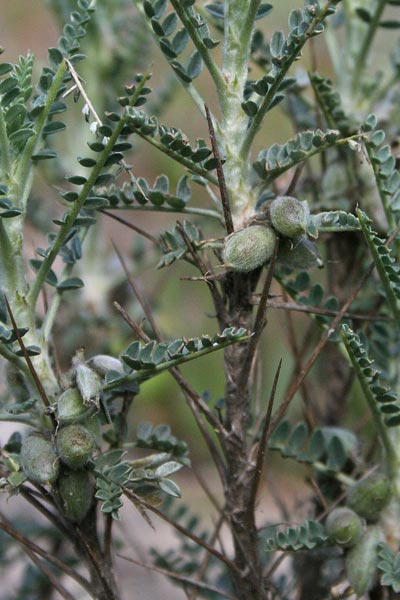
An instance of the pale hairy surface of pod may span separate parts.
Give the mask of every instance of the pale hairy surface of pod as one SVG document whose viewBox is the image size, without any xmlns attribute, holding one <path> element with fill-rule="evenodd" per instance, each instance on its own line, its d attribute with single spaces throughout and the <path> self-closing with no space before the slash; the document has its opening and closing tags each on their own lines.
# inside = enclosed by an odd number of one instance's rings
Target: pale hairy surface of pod
<svg viewBox="0 0 400 600">
<path fill-rule="evenodd" d="M 83 363 L 78 363 L 75 368 L 76 372 L 76 383 L 82 397 L 84 403 L 88 405 L 94 405 L 98 408 L 99 407 L 101 388 L 101 380 L 98 373 Z"/>
<path fill-rule="evenodd" d="M 87 406 L 84 402 L 81 394 L 77 387 L 71 387 L 64 391 L 57 400 L 57 417 L 60 424 L 66 424 L 84 420 L 90 416 L 93 412 L 93 408 Z"/>
<path fill-rule="evenodd" d="M 365 530 L 365 522 L 352 510 L 346 507 L 338 507 L 330 512 L 327 518 L 325 525 L 326 530 L 331 540 L 340 546 L 345 547 L 351 547 L 360 539 Z"/>
<path fill-rule="evenodd" d="M 254 225 L 234 232 L 225 238 L 223 253 L 223 259 L 225 266 L 235 271 L 242 272 L 249 272 L 261 266 L 269 260 L 273 253 L 276 240 L 276 236 L 272 228 L 267 225 Z"/>
<path fill-rule="evenodd" d="M 58 483 L 63 512 L 67 518 L 75 522 L 80 522 L 85 518 L 93 503 L 95 490 L 95 481 L 93 475 L 89 471 L 83 470 L 76 471 L 64 472 L 60 475 Z"/>
<path fill-rule="evenodd" d="M 318 252 L 317 246 L 305 236 L 292 239 L 283 239 L 280 243 L 278 253 L 278 261 L 289 268 L 296 269 L 306 270 L 317 267 L 319 268 L 323 267 L 323 262 Z"/>
<path fill-rule="evenodd" d="M 357 543 L 348 552 L 346 556 L 345 563 L 347 577 L 355 593 L 360 596 L 370 590 L 374 584 L 377 572 L 378 554 L 378 545 L 386 540 L 382 529 L 378 526 L 369 526 L 364 534 Z"/>
<path fill-rule="evenodd" d="M 20 457 L 21 465 L 24 472 L 28 479 L 36 483 L 44 485 L 55 482 L 59 472 L 59 459 L 52 443 L 39 434 L 34 433 L 29 435 L 23 440 L 21 448 Z"/>
<path fill-rule="evenodd" d="M 279 196 L 271 202 L 269 209 L 271 221 L 274 228 L 283 236 L 291 238 L 300 236 L 306 232 L 309 218 L 309 211 L 307 202 L 302 202 L 291 196 Z"/>
<path fill-rule="evenodd" d="M 58 431 L 56 441 L 57 448 L 61 461 L 72 469 L 79 469 L 84 466 L 89 459 L 96 448 L 96 444 L 90 432 L 82 424 L 73 424 L 62 428 Z"/>
<path fill-rule="evenodd" d="M 104 376 L 108 371 L 116 371 L 122 373 L 124 373 L 122 362 L 118 359 L 114 357 L 107 355 L 96 355 L 89 359 L 88 364 L 93 369 L 99 374 Z"/>
<path fill-rule="evenodd" d="M 360 515 L 369 521 L 377 521 L 382 511 L 389 502 L 392 495 L 392 490 L 389 478 L 384 473 L 373 473 L 350 487 L 347 497 L 347 505 Z"/>
</svg>

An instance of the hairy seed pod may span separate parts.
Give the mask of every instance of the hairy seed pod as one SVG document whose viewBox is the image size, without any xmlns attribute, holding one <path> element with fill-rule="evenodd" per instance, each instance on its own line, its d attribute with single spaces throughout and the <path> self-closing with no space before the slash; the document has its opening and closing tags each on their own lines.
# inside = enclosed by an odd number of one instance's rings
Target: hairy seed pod
<svg viewBox="0 0 400 600">
<path fill-rule="evenodd" d="M 106 355 L 97 355 L 88 360 L 88 365 L 96 371 L 99 375 L 103 376 L 109 371 L 114 371 L 124 373 L 123 365 L 120 360 L 114 357 Z"/>
<path fill-rule="evenodd" d="M 279 196 L 270 203 L 270 216 L 273 227 L 283 236 L 291 238 L 298 237 L 306 232 L 309 216 L 309 211 L 307 202 L 301 202 L 295 198 L 288 196 Z"/>
<path fill-rule="evenodd" d="M 84 470 L 64 472 L 60 475 L 58 483 L 60 496 L 61 498 L 63 511 L 66 517 L 71 520 L 79 523 L 85 518 L 91 507 L 94 501 L 95 483 L 94 476 L 88 471 Z"/>
<path fill-rule="evenodd" d="M 54 447 L 52 443 L 39 434 L 35 433 L 27 436 L 23 441 L 21 448 L 20 457 L 21 465 L 24 472 L 28 479 L 39 484 L 44 484 L 53 483 L 57 478 L 59 470 L 59 460 Z"/>
<path fill-rule="evenodd" d="M 99 375 L 92 369 L 83 363 L 76 364 L 76 382 L 85 404 L 99 407 L 101 387 L 101 381 Z"/>
<path fill-rule="evenodd" d="M 347 577 L 355 593 L 359 597 L 371 589 L 375 581 L 376 577 L 378 559 L 377 548 L 379 544 L 385 541 L 385 537 L 382 530 L 379 526 L 370 526 L 355 546 L 351 548 L 346 556 L 345 563 Z"/>
<path fill-rule="evenodd" d="M 278 257 L 278 261 L 288 268 L 295 269 L 307 270 L 316 267 L 323 268 L 323 262 L 318 252 L 317 246 L 305 236 L 292 239 L 282 239 L 279 246 Z"/>
<path fill-rule="evenodd" d="M 382 511 L 389 502 L 392 494 L 391 484 L 388 478 L 383 473 L 374 473 L 350 487 L 347 498 L 347 505 L 362 517 L 372 522 L 377 521 Z"/>
<path fill-rule="evenodd" d="M 64 391 L 59 397 L 57 401 L 57 417 L 60 424 L 64 425 L 75 422 L 84 420 L 90 416 L 93 412 L 93 408 L 84 404 L 82 397 L 79 391 L 75 386 Z"/>
<path fill-rule="evenodd" d="M 340 546 L 345 547 L 351 547 L 358 541 L 365 530 L 365 525 L 362 519 L 352 510 L 346 507 L 340 507 L 331 511 L 327 518 L 325 525 L 326 530 L 331 540 Z"/>
<path fill-rule="evenodd" d="M 57 448 L 61 461 L 72 469 L 79 469 L 84 466 L 91 456 L 96 447 L 95 441 L 89 431 L 82 424 L 74 424 L 61 428 L 58 433 L 56 440 Z"/>
<path fill-rule="evenodd" d="M 249 272 L 261 266 L 269 260 L 273 254 L 276 238 L 275 234 L 271 227 L 262 225 L 255 225 L 234 232 L 225 238 L 223 253 L 223 258 L 225 266 L 235 271 L 242 272 Z"/>
</svg>

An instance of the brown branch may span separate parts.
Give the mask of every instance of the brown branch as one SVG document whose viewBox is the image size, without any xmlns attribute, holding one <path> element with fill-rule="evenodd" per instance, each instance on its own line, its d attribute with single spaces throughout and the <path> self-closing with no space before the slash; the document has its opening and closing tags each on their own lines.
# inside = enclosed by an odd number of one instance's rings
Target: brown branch
<svg viewBox="0 0 400 600">
<path fill-rule="evenodd" d="M 170 372 L 182 390 L 198 426 L 201 431 L 222 480 L 224 480 L 224 464 L 220 453 L 199 413 L 199 409 L 203 413 L 216 432 L 222 432 L 222 426 L 217 418 L 201 397 L 190 385 L 181 374 L 178 368 L 170 368 Z M 123 258 L 114 243 L 115 251 L 125 271 L 127 278 L 134 293 L 141 306 L 146 317 L 152 327 L 157 339 L 161 342 L 163 338 L 155 321 L 149 304 L 136 283 L 130 276 L 128 272 Z M 150 342 L 151 340 L 116 301 L 114 305 L 139 338 L 146 342 Z"/>
<path fill-rule="evenodd" d="M 317 359 L 328 342 L 332 334 L 348 309 L 360 291 L 375 267 L 375 263 L 372 263 L 367 270 L 336 316 L 331 323 L 328 330 L 324 334 L 315 348 L 306 364 L 300 371 L 288 390 L 286 397 L 277 411 L 274 417 L 270 431 L 272 433 L 286 411 L 297 391 Z"/>
<path fill-rule="evenodd" d="M 147 239 L 152 242 L 155 246 L 160 247 L 160 243 L 159 240 L 147 232 L 123 218 L 119 216 L 113 214 L 104 209 L 101 209 L 98 211 L 117 221 L 121 223 Z"/>
<path fill-rule="evenodd" d="M 285 311 L 284 314 L 287 325 L 288 333 L 288 338 L 295 364 L 296 373 L 301 369 L 301 359 L 302 355 L 300 354 L 293 324 L 293 314 L 289 311 Z M 304 408 L 304 415 L 307 423 L 312 430 L 316 426 L 317 420 L 314 414 L 310 398 L 308 384 L 305 379 L 301 386 L 303 406 Z M 285 290 L 283 290 L 285 300 L 287 300 L 287 294 Z"/>
<path fill-rule="evenodd" d="M 206 266 L 201 257 L 196 251 L 191 241 L 187 235 L 181 222 L 177 220 L 177 227 L 188 248 L 193 260 L 193 262 L 197 267 L 203 276 L 204 280 L 208 282 L 208 277 L 210 277 L 209 285 L 215 308 L 217 312 L 219 322 L 224 319 L 225 315 L 223 302 L 220 294 L 217 288 L 212 281 L 213 276 L 216 275 L 212 272 L 209 272 L 209 268 Z"/>
<path fill-rule="evenodd" d="M 35 553 L 26 547 L 23 547 L 23 551 L 27 554 L 33 563 L 42 571 L 45 576 L 47 576 L 55 590 L 57 590 L 62 597 L 66 600 L 75 600 L 74 598 L 62 584 L 60 583 L 59 578 L 49 567 L 36 556 Z"/>
<path fill-rule="evenodd" d="M 305 162 L 301 162 L 296 168 L 292 179 L 285 193 L 286 197 L 292 194 L 297 184 L 303 169 L 305 165 Z"/>
<path fill-rule="evenodd" d="M 274 251 L 270 261 L 264 285 L 254 323 L 252 335 L 250 338 L 247 351 L 238 381 L 238 394 L 242 393 L 245 387 L 254 357 L 258 343 L 264 329 L 266 322 L 266 312 L 269 292 L 272 281 L 274 268 L 278 252 L 279 242 L 279 238 L 277 237 L 275 242 Z"/>
<path fill-rule="evenodd" d="M 117 553 L 117 556 L 125 560 L 134 564 L 150 570 L 167 576 L 187 584 L 196 588 L 214 592 L 225 598 L 232 600 L 238 600 L 233 596 L 220 589 L 213 586 L 186 576 L 176 573 L 170 571 L 162 568 L 151 565 L 146 564 L 140 561 L 128 557 L 121 554 Z"/>
<path fill-rule="evenodd" d="M 41 397 L 46 408 L 50 408 L 51 405 L 41 382 L 37 374 L 30 357 L 27 351 L 24 343 L 19 332 L 12 310 L 8 301 L 7 297 L 4 295 L 7 310 L 12 324 L 13 330 L 18 341 L 20 347 L 33 379 L 39 393 Z M 56 426 L 56 420 L 54 414 L 50 413 L 49 415 L 52 421 L 54 426 Z"/>
<path fill-rule="evenodd" d="M 276 309 L 314 314 L 324 316 L 337 316 L 339 311 L 317 307 L 308 306 L 287 302 L 277 302 L 268 300 L 267 304 L 267 308 L 271 308 Z M 343 317 L 355 320 L 376 321 L 393 322 L 393 318 L 382 315 L 378 315 L 362 314 L 350 312 L 345 312 Z M 250 300 L 251 304 L 258 305 L 260 302 L 260 294 L 254 294 Z"/>
<path fill-rule="evenodd" d="M 285 399 L 275 414 L 270 431 L 272 433 L 286 411 L 297 391 L 314 364 L 321 352 L 328 342 L 331 335 L 346 313 L 348 309 L 372 273 L 376 264 L 372 262 L 353 291 L 349 296 L 336 316 L 329 325 L 329 328 L 321 338 L 306 364 L 301 370 L 289 388 Z M 400 229 L 400 224 L 385 242 L 385 246 L 389 246 L 396 237 Z"/>
<path fill-rule="evenodd" d="M 80 529 L 78 525 L 75 526 L 75 532 L 97 574 L 102 584 L 104 590 L 108 595 L 109 600 L 115 599 L 115 595 L 113 592 L 107 577 L 104 573 L 102 568 L 101 561 L 87 540 L 84 534 Z"/>
<path fill-rule="evenodd" d="M 129 500 L 134 504 L 138 502 L 146 509 L 152 512 L 160 518 L 168 523 L 183 535 L 190 539 L 198 545 L 202 547 L 219 560 L 228 566 L 231 571 L 238 572 L 238 568 L 233 561 L 232 561 L 226 556 L 211 546 L 199 537 L 183 526 L 171 519 L 166 515 L 140 497 L 135 494 L 128 488 L 126 486 L 120 485 L 121 488 Z"/>
<path fill-rule="evenodd" d="M 280 359 L 275 375 L 268 403 L 268 405 L 264 423 L 258 448 L 255 471 L 251 489 L 248 511 L 251 515 L 254 512 L 257 495 L 262 475 L 266 449 L 266 442 L 269 429 L 271 423 L 272 411 L 282 363 L 282 359 Z"/>
<path fill-rule="evenodd" d="M 18 532 L 4 516 L 0 511 L 0 529 L 15 539 L 19 544 L 40 556 L 72 578 L 88 592 L 91 593 L 92 587 L 89 581 L 88 581 L 68 565 L 60 560 L 56 557 L 43 549 Z"/>
<path fill-rule="evenodd" d="M 64 524 L 58 517 L 56 514 L 51 511 L 46 507 L 34 496 L 34 492 L 27 487 L 23 485 L 19 488 L 20 495 L 40 512 L 57 528 L 61 531 L 64 535 L 69 536 L 70 532 Z"/>
<path fill-rule="evenodd" d="M 225 224 L 226 230 L 228 234 L 232 233 L 234 229 L 228 194 L 222 165 L 222 162 L 217 144 L 211 116 L 207 105 L 205 105 L 205 109 L 207 120 L 211 144 L 216 163 L 216 168 L 220 192 Z"/>
</svg>

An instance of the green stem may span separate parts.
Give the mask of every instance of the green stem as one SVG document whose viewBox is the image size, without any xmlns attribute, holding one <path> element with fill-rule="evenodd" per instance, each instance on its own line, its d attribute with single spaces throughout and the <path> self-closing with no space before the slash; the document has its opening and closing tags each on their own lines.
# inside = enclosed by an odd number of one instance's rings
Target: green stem
<svg viewBox="0 0 400 600">
<path fill-rule="evenodd" d="M 154 147 L 185 167 L 191 172 L 200 176 L 212 183 L 216 185 L 218 184 L 217 178 L 205 169 L 199 166 L 191 160 L 186 158 L 182 156 L 177 152 L 165 146 L 159 141 L 151 136 L 143 133 L 139 129 L 135 129 L 136 134 Z"/>
<path fill-rule="evenodd" d="M 218 344 L 215 348 L 214 346 L 205 348 L 196 352 L 163 362 L 153 367 L 139 371 L 135 370 L 128 375 L 124 376 L 104 385 L 102 390 L 107 391 L 119 386 L 125 382 L 144 381 L 157 375 L 167 370 L 169 370 L 182 364 L 196 359 L 236 343 L 242 342 L 249 338 L 249 336 L 244 336 L 234 341 L 229 340 Z"/>
<path fill-rule="evenodd" d="M 364 71 L 367 60 L 376 31 L 379 25 L 380 19 L 388 0 L 378 0 L 375 12 L 369 24 L 362 44 L 359 49 L 354 70 L 352 86 L 353 92 L 357 91 L 363 71 Z"/>
<path fill-rule="evenodd" d="M 65 223 L 61 226 L 57 235 L 53 242 L 51 249 L 42 263 L 37 273 L 35 281 L 28 295 L 27 302 L 33 312 L 42 286 L 66 238 L 95 183 L 122 130 L 126 124 L 127 116 L 125 112 L 118 122 L 107 143 L 103 150 L 99 155 L 98 161 L 93 168 L 89 177 L 86 181 L 77 199 L 73 204 L 67 216 Z M 134 105 L 140 95 L 141 91 L 150 76 L 148 72 L 139 83 L 135 92 L 131 97 L 130 102 L 130 106 Z"/>
<path fill-rule="evenodd" d="M 15 249 L 14 249 L 4 224 L 3 219 L 0 218 L 0 280 L 3 292 L 8 294 L 18 289 L 17 282 L 17 271 L 15 261 Z"/>
<path fill-rule="evenodd" d="M 306 153 L 300 160 L 294 161 L 287 165 L 275 169 L 271 169 L 272 172 L 270 176 L 268 176 L 268 170 L 266 179 L 264 180 L 269 183 L 274 180 L 288 170 L 310 158 L 327 150 L 331 148 L 341 146 L 346 144 L 351 141 L 356 141 L 368 138 L 367 134 L 359 133 L 343 138 L 339 139 L 329 143 L 326 143 L 317 148 Z"/>
<path fill-rule="evenodd" d="M 399 328 L 400 326 L 400 311 L 398 301 L 393 289 L 392 284 L 390 280 L 384 264 L 375 244 L 373 238 L 375 234 L 368 225 L 365 215 L 360 209 L 356 209 L 357 214 L 365 240 L 370 250 L 377 270 L 385 292 L 388 303 Z"/>
<path fill-rule="evenodd" d="M 395 449 L 389 436 L 387 428 L 384 423 L 375 398 L 370 388 L 370 384 L 366 379 L 354 354 L 351 346 L 345 334 L 342 329 L 341 336 L 343 341 L 363 392 L 372 415 L 374 424 L 379 438 L 385 451 L 389 476 L 393 477 L 397 469 L 397 457 Z"/>
<path fill-rule="evenodd" d="M 191 16 L 183 6 L 182 0 L 170 0 L 172 6 L 185 28 L 208 70 L 214 82 L 218 94 L 221 95 L 226 88 L 226 84 L 222 75 L 215 63 L 208 49 L 207 49 L 198 33 L 197 29 L 194 24 Z"/>
<path fill-rule="evenodd" d="M 25 362 L 18 357 L 4 344 L 0 341 L 0 355 L 15 366 L 18 370 L 22 372 L 27 379 L 31 380 L 31 376 L 28 368 Z"/>
<path fill-rule="evenodd" d="M 388 200 L 388 196 L 380 174 L 380 170 L 374 159 L 372 155 L 372 151 L 371 146 L 366 139 L 365 144 L 366 151 L 369 159 L 369 162 L 372 167 L 374 175 L 377 188 L 384 212 L 389 225 L 389 228 L 393 230 L 396 226 L 396 221 L 393 212 L 390 207 Z"/>
<path fill-rule="evenodd" d="M 221 214 L 217 211 L 209 209 L 205 209 L 194 207 L 186 207 L 182 209 L 176 209 L 172 207 L 158 206 L 152 205 L 148 206 L 134 205 L 123 205 L 119 206 L 113 206 L 108 208 L 108 210 L 125 210 L 151 212 L 179 213 L 182 214 L 193 214 L 217 219 L 221 222 Z"/>
<path fill-rule="evenodd" d="M 314 30 L 326 17 L 329 9 L 335 0 L 329 0 L 319 14 L 313 19 L 308 28 L 291 53 L 286 59 L 269 90 L 260 105 L 243 140 L 240 151 L 241 159 L 245 159 L 248 157 L 252 143 L 275 96 L 283 80 L 307 41 L 311 36 Z"/>
<path fill-rule="evenodd" d="M 48 92 L 45 105 L 36 122 L 36 133 L 28 140 L 20 157 L 15 175 L 18 183 L 17 205 L 25 211 L 26 205 L 30 190 L 33 165 L 31 158 L 37 151 L 42 138 L 42 131 L 50 112 L 52 106 L 57 97 L 67 69 L 66 63 L 63 61 L 59 66 L 55 75 L 51 86 Z"/>
<path fill-rule="evenodd" d="M 204 101 L 199 93 L 195 87 L 191 82 L 185 82 L 173 72 L 176 78 L 192 99 L 201 114 L 205 117 Z M 159 45 L 159 39 L 152 28 L 146 15 L 143 8 L 143 0 L 132 0 L 133 3 L 138 11 L 142 16 L 145 21 L 147 27 L 157 45 Z M 164 57 L 169 62 L 164 53 L 162 53 Z"/>
<path fill-rule="evenodd" d="M 9 143 L 4 115 L 3 107 L 0 104 L 0 146 L 1 150 L 0 154 L 1 166 L 1 170 L 4 177 L 8 177 L 11 172 L 11 164 L 12 164 L 10 151 L 10 147 Z"/>
<path fill-rule="evenodd" d="M 322 473 L 326 473 L 334 477 L 338 481 L 349 487 L 355 483 L 355 480 L 351 477 L 341 472 L 338 472 L 333 474 L 331 469 L 330 469 L 322 462 L 317 461 L 312 464 L 313 468 Z"/>
</svg>

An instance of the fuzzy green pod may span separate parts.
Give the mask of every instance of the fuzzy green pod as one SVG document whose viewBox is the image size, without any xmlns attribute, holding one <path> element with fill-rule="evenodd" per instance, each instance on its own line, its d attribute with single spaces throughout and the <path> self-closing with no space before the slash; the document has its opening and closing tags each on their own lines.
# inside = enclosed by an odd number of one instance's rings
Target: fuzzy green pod
<svg viewBox="0 0 400 600">
<path fill-rule="evenodd" d="M 347 498 L 347 505 L 362 517 L 372 522 L 377 521 L 382 511 L 391 499 L 392 491 L 390 482 L 387 476 L 381 473 L 374 473 L 350 487 Z"/>
<path fill-rule="evenodd" d="M 79 469 L 85 465 L 90 458 L 96 447 L 95 442 L 90 432 L 81 424 L 74 424 L 64 427 L 58 431 L 56 440 L 57 448 L 61 461 L 72 469 Z"/>
<path fill-rule="evenodd" d="M 350 549 L 346 556 L 345 563 L 347 577 L 354 591 L 359 597 L 372 588 L 376 578 L 378 558 L 377 549 L 378 545 L 386 540 L 382 530 L 379 526 L 370 526 L 354 547 Z"/>
<path fill-rule="evenodd" d="M 283 236 L 293 238 L 300 236 L 306 232 L 309 218 L 309 211 L 307 202 L 302 202 L 290 196 L 279 196 L 270 203 L 270 216 L 273 227 Z"/>
<path fill-rule="evenodd" d="M 71 520 L 79 523 L 85 518 L 91 507 L 94 501 L 95 483 L 94 477 L 89 471 L 83 470 L 71 471 L 60 475 L 58 482 L 63 511 L 66 517 Z"/>
<path fill-rule="evenodd" d="M 57 401 L 57 416 L 59 423 L 63 425 L 86 419 L 93 413 L 93 408 L 88 406 L 84 403 L 80 392 L 75 386 L 64 391 L 59 397 Z"/>
<path fill-rule="evenodd" d="M 59 460 L 54 447 L 52 443 L 39 434 L 31 434 L 25 438 L 21 446 L 20 459 L 21 465 L 24 472 L 28 479 L 39 484 L 46 484 L 53 483 L 57 478 L 59 471 Z"/>
<path fill-rule="evenodd" d="M 249 272 L 261 266 L 269 260 L 273 253 L 276 240 L 276 236 L 272 228 L 266 225 L 255 225 L 236 231 L 225 238 L 223 253 L 223 258 L 225 266 L 235 271 L 242 272 Z"/>
<path fill-rule="evenodd" d="M 325 527 L 331 541 L 343 547 L 351 547 L 358 541 L 365 530 L 365 525 L 362 519 L 352 510 L 346 507 L 340 507 L 331 511 L 326 520 Z"/>
<path fill-rule="evenodd" d="M 323 262 L 318 252 L 317 246 L 305 236 L 292 239 L 284 239 L 280 242 L 278 254 L 278 261 L 287 267 L 295 269 L 307 270 L 316 267 L 320 268 L 323 267 Z"/>
</svg>

